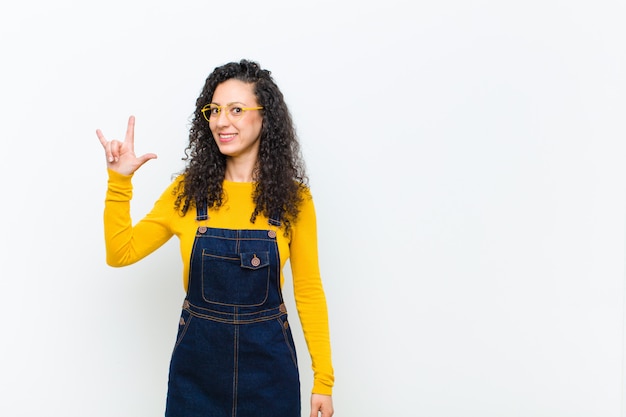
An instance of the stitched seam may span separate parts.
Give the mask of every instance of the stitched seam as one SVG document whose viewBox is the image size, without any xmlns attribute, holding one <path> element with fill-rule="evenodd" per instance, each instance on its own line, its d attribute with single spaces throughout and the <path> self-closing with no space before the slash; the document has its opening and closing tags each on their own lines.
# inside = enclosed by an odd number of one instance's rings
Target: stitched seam
<svg viewBox="0 0 626 417">
<path fill-rule="evenodd" d="M 236 417 L 237 413 L 237 400 L 238 378 L 238 350 L 239 328 L 235 326 L 234 340 L 234 344 L 233 349 L 234 347 L 233 382 L 233 398 L 232 413 L 232 417 Z"/>
<path fill-rule="evenodd" d="M 294 349 L 292 347 L 290 343 L 290 340 L 287 331 L 287 329 L 285 329 L 284 324 L 286 321 L 288 324 L 288 320 L 283 321 L 279 319 L 277 319 L 278 322 L 281 327 L 283 334 L 285 342 L 290 352 L 293 364 L 297 369 L 297 362 Z"/>
<path fill-rule="evenodd" d="M 222 314 L 233 314 L 221 311 L 206 308 L 198 306 L 194 304 L 189 303 L 189 306 L 193 307 L 194 310 L 201 310 L 205 311 L 209 313 Z M 280 307 L 274 307 L 247 313 L 237 313 L 238 316 L 247 316 L 256 315 L 270 311 L 278 309 Z M 189 311 L 193 314 L 194 313 L 199 316 L 203 314 L 192 310 Z"/>
<path fill-rule="evenodd" d="M 184 327 L 181 332 L 180 336 L 176 343 L 174 347 L 174 351 L 175 351 L 182 341 L 188 329 L 193 317 L 190 315 L 184 326 Z"/>
<path fill-rule="evenodd" d="M 204 319 L 212 321 L 217 322 L 228 324 L 249 324 L 262 322 L 267 321 L 281 317 L 285 313 L 277 313 L 273 315 L 252 319 L 243 320 L 239 318 L 233 319 L 224 319 L 205 315 L 199 314 L 195 312 L 190 312 L 193 316 Z"/>
</svg>

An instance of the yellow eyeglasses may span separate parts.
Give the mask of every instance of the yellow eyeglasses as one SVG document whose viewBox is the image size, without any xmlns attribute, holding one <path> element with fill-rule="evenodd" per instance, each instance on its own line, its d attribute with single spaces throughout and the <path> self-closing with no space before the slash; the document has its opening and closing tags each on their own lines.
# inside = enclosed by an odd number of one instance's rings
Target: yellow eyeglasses
<svg viewBox="0 0 626 417">
<path fill-rule="evenodd" d="M 231 122 L 239 121 L 244 115 L 246 111 L 257 110 L 263 109 L 263 106 L 253 107 L 242 107 L 240 103 L 232 103 L 222 106 L 212 103 L 204 106 L 201 110 L 204 118 L 209 122 L 213 121 L 217 121 L 223 109 L 225 110 L 225 114 Z"/>
</svg>

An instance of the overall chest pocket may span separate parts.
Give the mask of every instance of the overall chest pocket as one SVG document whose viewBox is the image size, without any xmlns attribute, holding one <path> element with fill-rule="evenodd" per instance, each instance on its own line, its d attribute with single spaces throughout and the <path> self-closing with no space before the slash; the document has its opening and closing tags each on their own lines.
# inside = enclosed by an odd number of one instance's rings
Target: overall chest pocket
<svg viewBox="0 0 626 417">
<path fill-rule="evenodd" d="M 231 256 L 217 255 L 203 251 L 202 258 L 202 291 L 204 300 L 213 303 L 235 306 L 257 306 L 264 303 L 268 296 L 270 277 L 270 269 L 269 252 L 265 251 L 249 252 L 244 252 Z"/>
</svg>

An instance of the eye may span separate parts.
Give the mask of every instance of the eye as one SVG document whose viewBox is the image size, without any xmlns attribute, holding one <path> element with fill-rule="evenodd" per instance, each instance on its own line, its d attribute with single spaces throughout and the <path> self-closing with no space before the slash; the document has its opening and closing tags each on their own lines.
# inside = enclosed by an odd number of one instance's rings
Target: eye
<svg viewBox="0 0 626 417">
<path fill-rule="evenodd" d="M 210 108 L 210 114 L 213 115 L 218 115 L 220 112 L 220 107 L 216 105 L 211 105 Z"/>
<path fill-rule="evenodd" d="M 236 106 L 231 106 L 229 109 L 229 113 L 233 116 L 237 117 L 242 115 L 243 111 L 242 107 Z"/>
</svg>

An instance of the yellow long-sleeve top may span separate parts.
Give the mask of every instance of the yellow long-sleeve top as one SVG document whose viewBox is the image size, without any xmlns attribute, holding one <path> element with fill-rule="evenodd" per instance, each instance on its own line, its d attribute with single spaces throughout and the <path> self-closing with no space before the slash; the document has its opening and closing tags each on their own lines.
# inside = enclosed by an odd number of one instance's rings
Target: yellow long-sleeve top
<svg viewBox="0 0 626 417">
<path fill-rule="evenodd" d="M 175 234 L 179 239 L 183 266 L 183 285 L 187 290 L 190 257 L 197 228 L 196 211 L 192 208 L 184 217 L 174 208 L 175 196 L 172 191 L 182 177 L 177 178 L 162 194 L 148 214 L 134 225 L 131 218 L 130 205 L 133 189 L 130 177 L 109 170 L 108 187 L 105 200 L 104 225 L 107 264 L 117 267 L 133 264 L 158 249 Z M 318 260 L 316 215 L 312 197 L 308 194 L 301 206 L 301 210 L 297 222 L 293 223 L 289 238 L 278 232 L 277 238 L 281 267 L 281 286 L 284 282 L 283 268 L 289 257 L 292 273 L 295 302 L 312 363 L 314 374 L 313 393 L 331 395 L 334 379 L 331 357 L 327 305 L 320 275 Z M 249 222 L 255 204 L 252 199 L 253 183 L 224 182 L 225 201 L 221 208 L 209 210 L 209 219 L 206 225 L 211 227 L 233 229 L 268 229 L 268 218 L 259 215 L 254 223 Z"/>
</svg>

